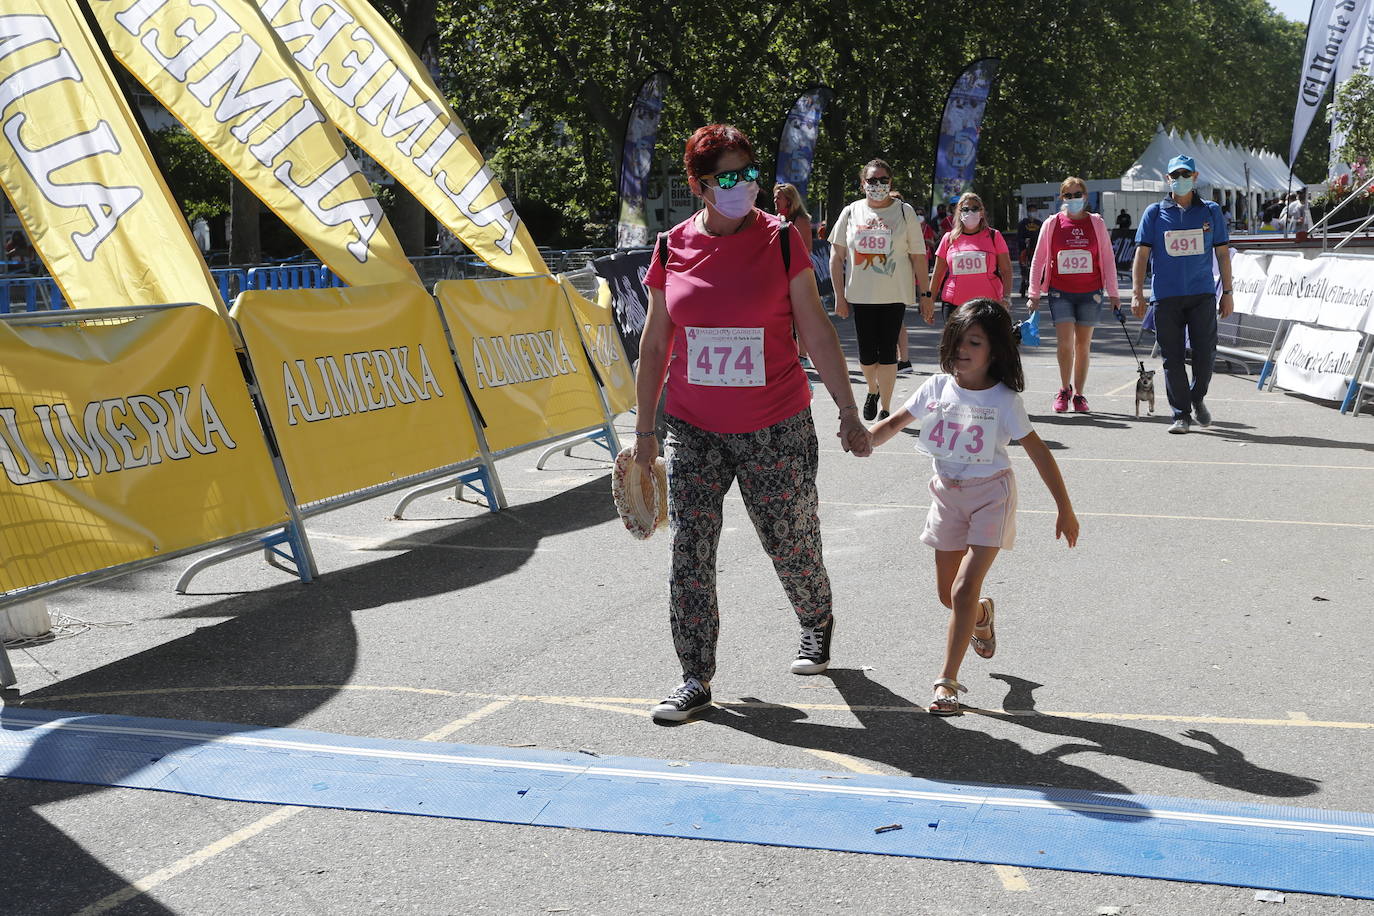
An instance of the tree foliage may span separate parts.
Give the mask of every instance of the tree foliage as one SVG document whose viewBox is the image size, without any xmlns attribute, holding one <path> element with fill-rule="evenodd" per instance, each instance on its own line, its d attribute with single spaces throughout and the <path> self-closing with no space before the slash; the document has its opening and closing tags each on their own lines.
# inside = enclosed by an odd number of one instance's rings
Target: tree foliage
<svg viewBox="0 0 1374 916">
<path fill-rule="evenodd" d="M 167 127 L 150 133 L 149 139 L 150 147 L 187 220 L 191 222 L 202 217 L 209 220 L 230 210 L 230 173 L 217 158 L 196 140 L 194 136 L 181 127 Z"/>
<path fill-rule="evenodd" d="M 629 0 L 506 0 L 500 4 L 439 0 L 436 9 L 446 88 L 470 132 L 521 207 L 535 201 L 562 214 L 561 236 L 540 243 L 604 242 L 615 199 L 614 176 L 627 111 L 641 82 L 657 68 L 669 73 L 657 158 L 671 170 L 680 170 L 681 144 L 692 128 L 716 119 L 733 122 L 750 134 L 767 169 L 773 158 L 782 121 L 800 90 L 819 82 L 837 91 L 819 140 L 811 196 L 834 207 L 854 194 L 858 165 L 878 154 L 892 162 L 900 186 L 916 202 L 929 195 L 935 140 L 948 86 L 970 60 L 986 55 L 1003 59 L 984 123 L 976 184 L 991 203 L 1005 205 L 1022 182 L 1057 180 L 1070 173 L 1092 178 L 1120 176 L 1163 124 L 1246 146 L 1286 151 L 1305 28 L 1280 16 L 1263 0 L 1163 0 L 1150 4 L 1112 0 L 861 0 L 775 0 L 744 4 L 709 0 L 685 5 Z M 1324 174 L 1324 131 L 1310 135 L 1296 169 L 1301 176 Z"/>
<path fill-rule="evenodd" d="M 1345 141 L 1337 153 L 1340 160 L 1351 164 L 1362 163 L 1367 166 L 1374 155 L 1374 80 L 1366 73 L 1357 73 L 1348 78 L 1338 89 L 1331 109 L 1336 125 L 1345 132 Z"/>
</svg>

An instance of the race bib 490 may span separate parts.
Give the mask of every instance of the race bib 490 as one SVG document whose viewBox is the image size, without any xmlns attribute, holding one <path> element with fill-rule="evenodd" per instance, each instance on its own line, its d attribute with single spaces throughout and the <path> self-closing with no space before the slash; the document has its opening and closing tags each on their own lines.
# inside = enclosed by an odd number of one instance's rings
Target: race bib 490
<svg viewBox="0 0 1374 916">
<path fill-rule="evenodd" d="M 950 265 L 952 273 L 957 276 L 987 273 L 987 253 L 983 251 L 961 251 L 951 254 Z"/>
<path fill-rule="evenodd" d="M 924 418 L 919 435 L 920 448 L 936 459 L 974 465 L 989 464 L 993 461 L 998 431 L 998 412 L 996 407 L 971 405 L 939 405 Z"/>
<path fill-rule="evenodd" d="M 720 387 L 753 387 L 766 385 L 764 354 L 764 333 L 762 328 L 710 328 L 688 327 L 685 332 L 688 353 L 687 378 L 690 384 Z"/>
</svg>

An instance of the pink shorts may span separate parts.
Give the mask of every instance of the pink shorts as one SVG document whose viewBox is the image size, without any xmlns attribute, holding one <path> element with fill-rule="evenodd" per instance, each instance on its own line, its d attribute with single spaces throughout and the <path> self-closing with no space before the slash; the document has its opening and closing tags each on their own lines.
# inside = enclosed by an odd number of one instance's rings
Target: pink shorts
<svg viewBox="0 0 1374 916">
<path fill-rule="evenodd" d="M 929 488 L 932 501 L 920 540 L 935 549 L 946 551 L 963 550 L 970 546 L 984 546 L 1012 549 L 1015 537 L 1015 516 L 1017 501 L 1016 479 L 1010 468 L 989 476 L 958 481 L 936 475 L 930 479 Z"/>
</svg>

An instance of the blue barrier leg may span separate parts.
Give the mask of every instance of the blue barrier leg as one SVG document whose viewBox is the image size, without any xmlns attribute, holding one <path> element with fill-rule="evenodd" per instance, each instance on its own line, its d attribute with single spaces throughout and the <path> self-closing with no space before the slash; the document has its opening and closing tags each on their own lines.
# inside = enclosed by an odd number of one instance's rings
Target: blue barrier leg
<svg viewBox="0 0 1374 916">
<path fill-rule="evenodd" d="M 1257 387 L 1259 390 L 1263 390 L 1269 374 L 1273 371 L 1274 365 L 1272 361 L 1267 360 L 1264 364 L 1261 370 L 1258 378 Z"/>
</svg>

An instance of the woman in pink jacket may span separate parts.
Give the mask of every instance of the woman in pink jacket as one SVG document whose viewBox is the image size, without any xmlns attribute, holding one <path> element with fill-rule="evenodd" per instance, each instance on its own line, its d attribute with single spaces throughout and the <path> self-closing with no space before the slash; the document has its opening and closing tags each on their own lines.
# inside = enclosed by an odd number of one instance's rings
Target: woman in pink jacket
<svg viewBox="0 0 1374 916">
<path fill-rule="evenodd" d="M 1106 225 L 1099 215 L 1086 211 L 1087 191 L 1084 180 L 1070 176 L 1061 183 L 1062 211 L 1043 223 L 1032 262 L 1027 307 L 1032 312 L 1038 311 L 1041 294 L 1047 294 L 1056 336 L 1061 385 L 1053 400 L 1054 412 L 1063 413 L 1072 405 L 1075 412 L 1087 412 L 1089 407 L 1084 394 L 1092 336 L 1100 315 L 1104 292 L 1115 310 L 1121 306 L 1114 254 Z"/>
</svg>

